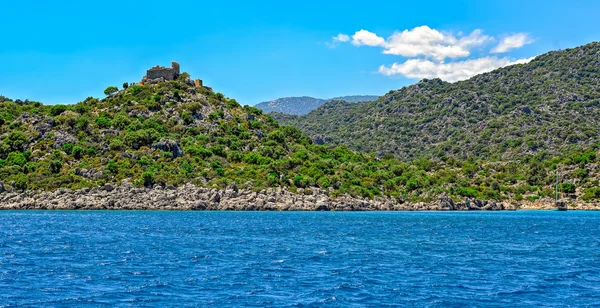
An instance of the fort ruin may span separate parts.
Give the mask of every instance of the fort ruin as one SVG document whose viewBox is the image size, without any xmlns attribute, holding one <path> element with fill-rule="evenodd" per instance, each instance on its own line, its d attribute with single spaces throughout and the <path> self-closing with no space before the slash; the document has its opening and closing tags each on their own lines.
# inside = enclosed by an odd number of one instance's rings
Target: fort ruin
<svg viewBox="0 0 600 308">
<path fill-rule="evenodd" d="M 180 66 L 178 62 L 173 61 L 170 68 L 163 67 L 158 65 L 149 69 L 146 74 L 146 79 L 150 80 L 162 78 L 167 81 L 168 80 L 174 80 L 179 76 L 180 72 Z"/>
<path fill-rule="evenodd" d="M 147 70 L 146 75 L 142 79 L 141 84 L 149 83 L 154 84 L 161 81 L 167 81 L 174 80 L 180 76 L 180 63 L 173 61 L 170 68 L 165 67 L 158 65 Z M 190 78 L 186 78 L 185 82 L 189 85 L 197 88 L 201 88 L 203 87 L 207 89 L 212 90 L 212 88 L 204 86 L 202 80 L 200 79 L 191 80 Z"/>
</svg>

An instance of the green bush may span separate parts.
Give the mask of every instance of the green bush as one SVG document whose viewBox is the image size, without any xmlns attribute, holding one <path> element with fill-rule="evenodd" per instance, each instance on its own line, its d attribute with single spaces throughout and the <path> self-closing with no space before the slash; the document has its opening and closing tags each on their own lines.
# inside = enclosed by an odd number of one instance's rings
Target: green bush
<svg viewBox="0 0 600 308">
<path fill-rule="evenodd" d="M 97 125 L 101 128 L 109 128 L 112 126 L 112 122 L 109 118 L 103 117 L 98 117 L 97 119 L 96 117 L 95 124 Z"/>
<path fill-rule="evenodd" d="M 84 154 L 85 154 L 85 150 L 80 146 L 74 146 L 72 150 L 72 154 L 75 159 L 79 159 L 83 158 Z"/>
<path fill-rule="evenodd" d="M 50 111 L 50 115 L 54 116 L 58 116 L 59 115 L 68 109 L 69 108 L 65 105 L 55 105 L 51 107 Z"/>
<path fill-rule="evenodd" d="M 142 182 L 145 187 L 152 187 L 152 186 L 155 182 L 155 175 L 151 172 L 147 171 L 149 172 L 146 172 L 142 173 Z"/>
<path fill-rule="evenodd" d="M 565 193 L 575 193 L 576 189 L 575 185 L 570 183 L 561 183 L 559 186 L 560 191 L 564 192 Z"/>
<path fill-rule="evenodd" d="M 62 168 L 62 161 L 60 160 L 54 159 L 56 160 L 52 160 L 49 165 L 49 171 L 54 174 L 56 174 L 60 172 Z"/>
<path fill-rule="evenodd" d="M 109 149 L 112 151 L 118 151 L 123 150 L 125 149 L 125 145 L 120 139 L 116 138 L 113 138 L 109 144 Z"/>
</svg>

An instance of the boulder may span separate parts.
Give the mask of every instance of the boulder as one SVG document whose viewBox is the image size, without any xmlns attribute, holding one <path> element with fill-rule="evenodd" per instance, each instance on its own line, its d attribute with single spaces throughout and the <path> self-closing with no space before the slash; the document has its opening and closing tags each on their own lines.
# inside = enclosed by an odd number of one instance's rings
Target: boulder
<svg viewBox="0 0 600 308">
<path fill-rule="evenodd" d="M 159 142 L 152 144 L 151 148 L 154 149 L 159 149 L 163 151 L 172 153 L 174 158 L 184 156 L 184 152 L 176 141 L 169 139 L 162 138 Z"/>
</svg>

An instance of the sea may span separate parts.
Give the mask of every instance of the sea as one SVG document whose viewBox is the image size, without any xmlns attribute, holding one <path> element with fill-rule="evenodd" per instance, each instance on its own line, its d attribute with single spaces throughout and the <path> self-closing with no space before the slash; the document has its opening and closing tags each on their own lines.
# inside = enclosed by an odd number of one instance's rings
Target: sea
<svg viewBox="0 0 600 308">
<path fill-rule="evenodd" d="M 457 212 L 184 212 L 150 211 L 0 211 L 0 307 L 406 307 L 584 307 L 600 305 L 600 212 L 569 211 Z"/>
</svg>

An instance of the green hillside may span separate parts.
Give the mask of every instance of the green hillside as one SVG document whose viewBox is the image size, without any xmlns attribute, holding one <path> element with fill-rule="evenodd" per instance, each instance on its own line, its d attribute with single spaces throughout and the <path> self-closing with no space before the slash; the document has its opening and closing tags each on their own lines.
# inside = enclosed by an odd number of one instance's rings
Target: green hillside
<svg viewBox="0 0 600 308">
<path fill-rule="evenodd" d="M 286 186 L 292 191 L 306 192 L 315 187 L 326 188 L 333 197 L 343 194 L 362 197 L 391 196 L 401 201 L 432 201 L 448 194 L 458 200 L 466 197 L 492 200 L 532 200 L 552 196 L 554 171 L 559 163 L 561 170 L 561 189 L 571 200 L 592 202 L 600 198 L 596 148 L 591 147 L 555 157 L 547 155 L 529 155 L 517 162 L 500 162 L 472 159 L 463 160 L 447 157 L 442 160 L 420 159 L 404 163 L 390 155 L 381 157 L 349 150 L 344 146 L 318 145 L 297 128 L 281 126 L 270 116 L 253 107 L 239 105 L 236 101 L 205 87 L 197 87 L 185 72 L 175 80 L 157 83 L 125 85 L 121 91 L 114 87 L 106 88 L 107 97 L 103 99 L 88 98 L 76 104 L 48 106 L 38 102 L 15 100 L 0 97 L 0 191 L 36 193 L 61 189 L 80 189 L 120 183 L 126 180 L 140 187 L 192 184 L 205 187 L 224 188 L 234 182 L 241 188 L 263 189 Z M 434 88 L 442 88 L 450 85 L 430 81 L 391 94 L 374 104 L 361 104 L 359 108 L 347 103 L 334 102 L 316 112 L 312 116 L 336 106 L 344 106 L 350 115 L 365 106 L 385 106 L 396 93 L 414 91 L 422 86 L 432 93 Z"/>
<path fill-rule="evenodd" d="M 299 117 L 274 114 L 284 124 L 299 127 L 315 139 L 334 144 L 346 144 L 349 148 L 365 152 L 375 152 L 381 155 L 389 153 L 405 161 L 424 157 L 433 159 L 452 158 L 463 160 L 470 158 L 490 160 L 509 160 L 537 154 L 547 157 L 571 152 L 597 144 L 600 140 L 600 43 L 592 43 L 581 47 L 548 53 L 537 57 L 528 64 L 510 66 L 473 77 L 469 80 L 453 83 L 444 82 L 438 79 L 424 80 L 396 91 L 391 91 L 376 101 L 359 104 L 349 104 L 342 102 L 332 102 L 324 105 L 307 115 Z"/>
</svg>

